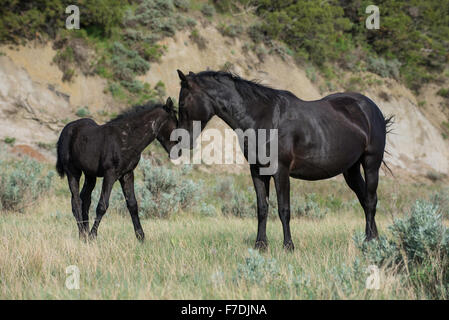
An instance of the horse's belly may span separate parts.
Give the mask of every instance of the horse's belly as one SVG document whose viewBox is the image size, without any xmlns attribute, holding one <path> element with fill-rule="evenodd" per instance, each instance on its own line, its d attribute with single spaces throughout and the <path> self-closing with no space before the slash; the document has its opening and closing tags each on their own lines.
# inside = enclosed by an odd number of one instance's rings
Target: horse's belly
<svg viewBox="0 0 449 320">
<path fill-rule="evenodd" d="M 317 180 L 330 178 L 335 176 L 344 172 L 360 159 L 362 150 L 358 148 L 345 150 L 344 149 L 330 150 L 328 152 L 312 154 L 310 153 L 305 156 L 295 156 L 290 166 L 290 175 L 295 178 L 307 180 Z"/>
<path fill-rule="evenodd" d="M 343 167 L 335 165 L 328 165 L 320 163 L 317 163 L 309 161 L 301 161 L 300 163 L 294 164 L 290 171 L 290 176 L 294 178 L 306 180 L 318 180 L 327 179 L 335 176 L 344 172 L 347 168 L 347 166 Z"/>
</svg>

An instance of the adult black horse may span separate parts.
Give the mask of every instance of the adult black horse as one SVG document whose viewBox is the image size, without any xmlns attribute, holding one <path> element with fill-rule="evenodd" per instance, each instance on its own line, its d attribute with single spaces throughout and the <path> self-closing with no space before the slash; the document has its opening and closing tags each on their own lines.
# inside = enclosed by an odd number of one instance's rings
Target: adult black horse
<svg viewBox="0 0 449 320">
<path fill-rule="evenodd" d="M 267 247 L 266 227 L 270 178 L 274 178 L 278 201 L 278 211 L 284 232 L 284 248 L 294 250 L 290 229 L 290 177 L 307 180 L 318 180 L 330 178 L 342 173 L 348 185 L 356 194 L 365 213 L 366 221 L 366 239 L 370 240 L 378 235 L 375 219 L 379 170 L 383 160 L 387 132 L 386 128 L 391 119 L 386 119 L 373 101 L 360 93 L 336 93 L 315 101 L 303 101 L 290 92 L 273 89 L 225 72 L 206 71 L 195 74 L 191 72 L 186 76 L 178 69 L 181 85 L 179 104 L 179 128 L 187 129 L 191 135 L 191 142 L 196 138 L 192 135 L 193 121 L 201 121 L 201 131 L 214 114 L 220 117 L 234 130 L 263 129 L 278 129 L 278 161 L 276 173 L 264 176 L 260 172 L 260 161 L 249 165 L 257 197 L 258 232 L 255 247 L 262 249 Z M 365 180 L 361 174 L 360 165 L 363 165 Z M 246 154 L 248 145 L 241 146 Z"/>
<path fill-rule="evenodd" d="M 78 225 L 80 238 L 86 238 L 89 230 L 89 220 L 88 215 L 91 202 L 91 194 L 96 184 L 96 177 L 104 177 L 99 201 L 96 211 L 96 218 L 89 236 L 95 239 L 100 222 L 108 207 L 110 194 L 114 183 L 119 179 L 133 223 L 137 239 L 144 241 L 144 233 L 139 220 L 137 203 L 134 192 L 134 170 L 140 159 L 142 151 L 156 138 L 169 154 L 176 142 L 170 141 L 171 132 L 177 127 L 177 120 L 172 101 L 169 97 L 166 104 L 150 104 L 134 107 L 118 116 L 104 125 L 98 125 L 91 119 L 80 119 L 67 124 L 62 131 L 57 144 L 57 159 L 56 168 L 61 178 L 66 174 L 72 197 L 72 210 Z M 79 190 L 79 183 L 82 172 L 85 176 L 84 185 L 80 195 Z"/>
</svg>

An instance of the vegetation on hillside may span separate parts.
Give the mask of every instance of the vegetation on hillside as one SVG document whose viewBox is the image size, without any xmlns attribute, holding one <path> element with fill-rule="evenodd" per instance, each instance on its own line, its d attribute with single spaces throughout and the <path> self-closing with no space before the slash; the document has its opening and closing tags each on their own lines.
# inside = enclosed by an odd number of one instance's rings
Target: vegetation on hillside
<svg viewBox="0 0 449 320">
<path fill-rule="evenodd" d="M 54 40 L 54 48 L 59 51 L 53 59 L 63 73 L 63 81 L 72 81 L 78 69 L 85 74 L 97 74 L 107 79 L 109 83 L 108 88 L 113 97 L 127 104 L 137 104 L 152 100 L 161 100 L 165 95 L 165 87 L 163 83 L 159 83 L 153 88 L 137 78 L 151 69 L 151 62 L 158 61 L 166 49 L 157 43 L 161 38 L 174 35 L 177 30 L 194 27 L 197 23 L 185 14 L 189 9 L 191 1 L 171 0 L 124 0 L 102 1 L 86 0 L 77 2 L 80 12 L 80 29 L 67 30 L 64 23 L 69 15 L 65 13 L 65 8 L 73 2 L 61 0 L 19 1 L 8 1 L 0 9 L 0 42 L 20 44 L 29 39 Z"/>
<path fill-rule="evenodd" d="M 426 82 L 441 80 L 447 73 L 442 72 L 447 66 L 449 54 L 449 1 L 385 0 L 376 3 L 380 10 L 380 29 L 368 30 L 365 26 L 365 21 L 369 15 L 364 9 L 372 3 L 368 0 L 336 0 L 321 2 L 309 0 L 218 0 L 205 1 L 183 0 L 86 0 L 77 2 L 80 8 L 80 30 L 65 30 L 66 8 L 72 2 L 65 0 L 45 0 L 33 1 L 15 0 L 4 3 L 0 8 L 0 42 L 22 43 L 26 39 L 44 39 L 48 37 L 55 39 L 58 52 L 55 61 L 64 73 L 64 80 L 72 81 L 77 65 L 84 72 L 94 72 L 108 79 L 110 91 L 115 98 L 130 103 L 138 103 L 144 100 L 161 98 L 162 92 L 143 83 L 136 78 L 150 70 L 150 63 L 158 60 L 164 53 L 165 48 L 157 43 L 161 38 L 174 35 L 178 29 L 192 28 L 192 40 L 204 47 L 195 29 L 196 21 L 188 11 L 199 11 L 208 20 L 218 11 L 226 15 L 233 14 L 239 15 L 244 11 L 258 17 L 249 25 L 238 23 L 220 23 L 217 27 L 225 36 L 236 37 L 246 34 L 256 45 L 245 45 L 262 59 L 268 53 L 257 43 L 263 43 L 274 53 L 291 55 L 299 62 L 315 65 L 329 81 L 337 79 L 335 67 L 356 72 L 366 70 L 376 73 L 383 77 L 391 77 L 402 81 L 410 88 L 416 91 Z M 86 48 L 95 48 L 96 58 L 87 58 Z"/>
<path fill-rule="evenodd" d="M 365 21 L 369 14 L 365 13 L 367 6 L 373 3 L 368 0 L 354 0 L 348 1 L 338 0 L 328 1 L 298 0 L 222 0 L 214 2 L 221 12 L 235 12 L 244 8 L 251 8 L 262 20 L 249 29 L 255 41 L 267 41 L 275 39 L 285 42 L 293 51 L 294 56 L 299 60 L 312 62 L 326 72 L 331 63 L 346 69 L 353 70 L 365 69 L 383 76 L 399 78 L 415 91 L 426 82 L 439 79 L 449 59 L 449 2 L 434 0 L 430 1 L 386 0 L 376 2 L 380 12 L 380 30 L 365 28 Z"/>
</svg>

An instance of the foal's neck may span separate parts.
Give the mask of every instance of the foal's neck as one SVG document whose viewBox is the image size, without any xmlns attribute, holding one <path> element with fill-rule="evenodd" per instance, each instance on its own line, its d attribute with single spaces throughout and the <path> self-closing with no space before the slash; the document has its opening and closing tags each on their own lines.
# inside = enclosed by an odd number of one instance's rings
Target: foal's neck
<svg viewBox="0 0 449 320">
<path fill-rule="evenodd" d="M 132 118 L 127 121 L 125 120 L 120 128 L 122 132 L 120 133 L 125 137 L 121 138 L 126 149 L 134 153 L 139 154 L 157 137 L 157 133 L 164 121 L 164 117 L 159 116 L 157 108 L 138 115 Z"/>
</svg>

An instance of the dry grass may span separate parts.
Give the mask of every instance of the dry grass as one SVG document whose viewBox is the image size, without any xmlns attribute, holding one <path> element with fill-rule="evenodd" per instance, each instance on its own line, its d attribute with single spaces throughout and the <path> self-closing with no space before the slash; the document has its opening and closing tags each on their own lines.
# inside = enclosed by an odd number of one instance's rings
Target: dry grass
<svg viewBox="0 0 449 320">
<path fill-rule="evenodd" d="M 257 225 L 255 218 L 217 217 L 202 217 L 195 212 L 184 213 L 165 219 L 148 219 L 141 221 L 147 237 L 145 243 L 141 244 L 135 239 L 131 219 L 111 210 L 103 219 L 96 242 L 86 243 L 79 240 L 75 222 L 70 210 L 70 198 L 65 181 L 58 181 L 50 196 L 42 199 L 22 214 L 10 212 L 0 212 L 0 299 L 415 299 L 421 296 L 409 287 L 394 273 L 383 272 L 380 290 L 367 290 L 363 283 L 368 274 L 343 274 L 341 266 L 351 267 L 360 255 L 352 240 L 354 232 L 364 230 L 364 217 L 360 208 L 351 207 L 327 214 L 323 219 L 296 218 L 291 221 L 292 236 L 297 249 L 292 253 L 285 252 L 282 247 L 282 230 L 280 220 L 269 219 L 268 226 L 269 249 L 261 256 L 275 259 L 279 268 L 279 274 L 275 280 L 258 284 L 239 278 L 238 265 L 245 263 L 249 248 L 253 248 Z M 394 217 L 420 193 L 430 193 L 434 189 L 420 185 L 401 185 L 384 178 L 385 182 L 380 189 L 381 202 L 377 219 L 380 232 L 384 232 Z M 332 193 L 340 197 L 344 202 L 351 201 L 353 196 L 340 181 L 313 183 L 295 181 L 291 192 L 314 192 L 320 195 Z M 65 285 L 67 275 L 64 270 L 71 265 L 76 265 L 80 271 L 80 290 L 68 290 Z M 241 184 L 250 186 L 249 177 L 241 176 L 235 179 Z M 307 279 L 307 283 L 294 283 L 297 275 Z M 206 180 L 206 186 L 214 182 Z M 204 174 L 198 173 L 201 178 L 205 178 Z"/>
</svg>

